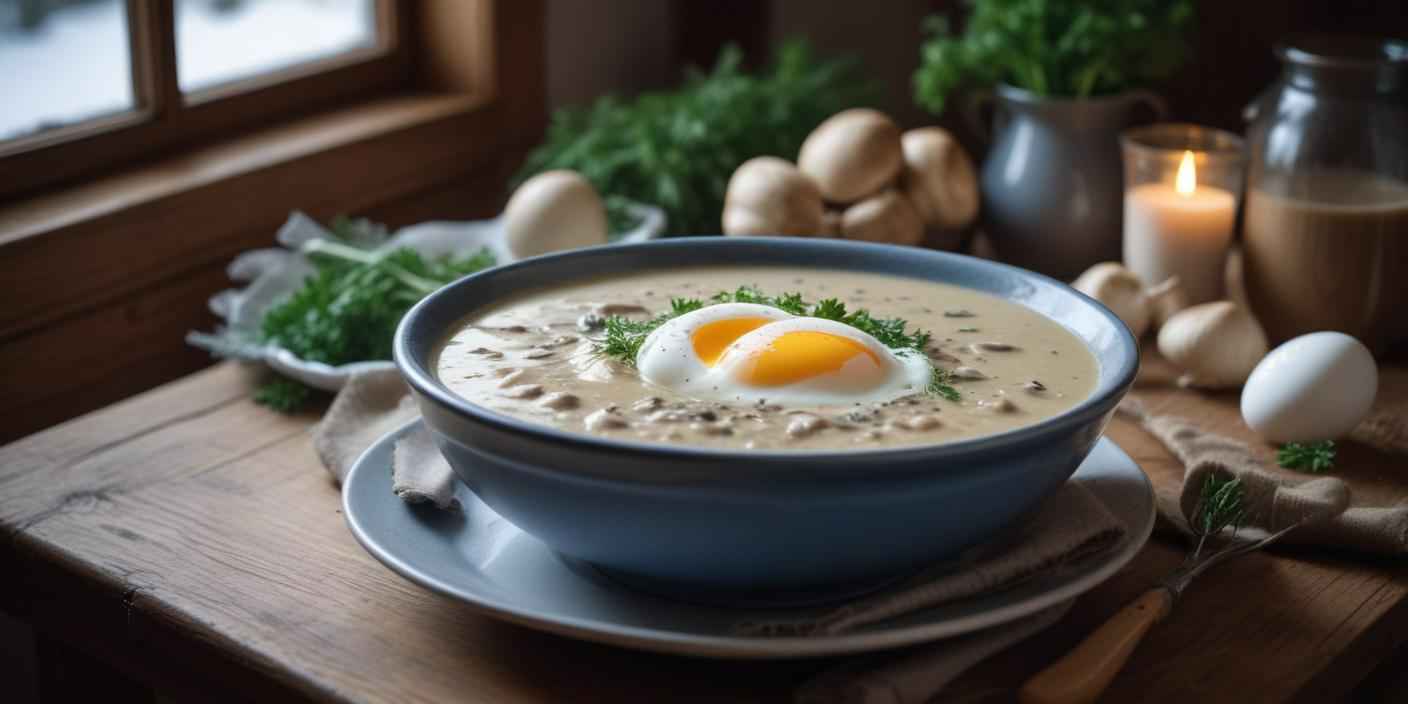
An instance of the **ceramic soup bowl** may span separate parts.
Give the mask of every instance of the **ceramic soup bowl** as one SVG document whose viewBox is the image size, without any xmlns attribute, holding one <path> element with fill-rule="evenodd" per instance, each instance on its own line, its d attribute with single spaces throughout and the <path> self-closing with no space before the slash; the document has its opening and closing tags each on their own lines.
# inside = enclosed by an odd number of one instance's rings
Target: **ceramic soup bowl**
<svg viewBox="0 0 1408 704">
<path fill-rule="evenodd" d="M 713 601 L 795 603 L 859 592 L 943 561 L 996 536 L 1067 479 L 1092 448 L 1135 376 L 1139 347 L 1127 328 L 1107 308 L 1057 281 L 1018 268 L 959 255 L 911 248 L 833 240 L 723 237 L 677 239 L 579 250 L 535 258 L 481 272 L 446 286 L 417 304 L 402 321 L 395 339 L 395 361 L 408 382 L 430 431 L 459 478 L 497 512 L 574 563 L 587 563 L 620 580 L 670 595 Z M 878 272 L 957 285 L 994 295 L 1051 317 L 1084 342 L 1100 366 L 1092 395 L 1067 411 L 1025 427 L 988 436 L 924 446 L 840 451 L 748 451 L 648 444 L 555 429 L 497 413 L 453 393 L 435 377 L 434 359 L 438 346 L 469 313 L 523 292 L 611 274 L 724 262 Z"/>
</svg>

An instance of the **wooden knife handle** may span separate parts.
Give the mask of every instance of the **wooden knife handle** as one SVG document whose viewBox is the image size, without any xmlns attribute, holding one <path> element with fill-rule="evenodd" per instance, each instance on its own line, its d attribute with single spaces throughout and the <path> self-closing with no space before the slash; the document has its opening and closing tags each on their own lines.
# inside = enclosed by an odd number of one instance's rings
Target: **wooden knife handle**
<svg viewBox="0 0 1408 704">
<path fill-rule="evenodd" d="M 1122 668 L 1136 647 L 1150 628 L 1169 613 L 1174 596 L 1162 586 L 1148 591 L 1123 608 L 1087 637 L 1069 653 L 1028 680 L 1019 692 L 1021 704 L 1085 704 L 1096 700 Z"/>
</svg>

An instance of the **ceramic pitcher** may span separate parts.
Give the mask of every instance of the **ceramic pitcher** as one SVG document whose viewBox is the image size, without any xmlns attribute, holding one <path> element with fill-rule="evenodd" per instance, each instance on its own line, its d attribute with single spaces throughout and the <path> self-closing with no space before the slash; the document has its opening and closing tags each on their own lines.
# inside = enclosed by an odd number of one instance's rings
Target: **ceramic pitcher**
<svg viewBox="0 0 1408 704">
<path fill-rule="evenodd" d="M 991 146 L 981 172 L 983 226 L 1003 261 L 1069 281 L 1093 263 L 1120 259 L 1123 197 L 1122 167 L 1118 133 L 1132 122 L 1138 106 L 1145 105 L 1160 119 L 1166 110 L 1159 96 L 1143 91 L 1086 99 L 1049 98 L 1004 85 L 969 102 L 968 118 L 980 135 L 986 133 L 984 115 L 987 104 L 994 103 Z"/>
</svg>

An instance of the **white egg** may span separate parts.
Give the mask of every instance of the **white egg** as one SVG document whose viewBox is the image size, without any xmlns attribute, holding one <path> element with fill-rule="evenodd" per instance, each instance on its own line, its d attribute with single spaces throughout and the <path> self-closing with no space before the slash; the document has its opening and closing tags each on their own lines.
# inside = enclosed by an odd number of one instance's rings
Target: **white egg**
<svg viewBox="0 0 1408 704">
<path fill-rule="evenodd" d="M 779 309 L 758 304 L 724 303 L 705 307 L 667 321 L 647 336 L 636 358 L 638 370 L 645 381 L 680 392 L 688 392 L 706 389 L 716 383 L 707 376 L 729 345 L 740 337 L 766 324 L 794 317 Z"/>
<path fill-rule="evenodd" d="M 1353 337 L 1337 332 L 1316 332 L 1292 339 L 1273 350 L 1256 366 L 1244 386 L 1241 398 L 1241 412 L 1248 425 L 1271 443 L 1306 442 L 1337 439 L 1349 433 L 1367 414 L 1375 398 L 1378 382 L 1377 368 L 1371 353 Z"/>
<path fill-rule="evenodd" d="M 764 398 L 775 402 L 805 404 L 852 404 L 858 402 L 881 402 L 925 391 L 932 375 L 932 367 L 925 357 L 917 352 L 898 354 L 886 347 L 872 336 L 846 324 L 818 318 L 797 317 L 763 326 L 739 338 L 729 347 L 710 374 L 714 382 L 708 389 L 711 398 L 746 401 Z"/>
</svg>

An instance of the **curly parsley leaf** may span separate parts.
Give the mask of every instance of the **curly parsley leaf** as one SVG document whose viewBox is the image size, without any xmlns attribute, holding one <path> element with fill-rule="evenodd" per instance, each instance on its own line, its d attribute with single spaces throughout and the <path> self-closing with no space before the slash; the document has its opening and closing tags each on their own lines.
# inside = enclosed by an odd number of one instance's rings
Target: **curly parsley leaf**
<svg viewBox="0 0 1408 704">
<path fill-rule="evenodd" d="M 277 377 L 264 383 L 255 392 L 252 398 L 255 402 L 282 413 L 294 413 L 301 410 L 312 402 L 318 394 L 315 390 L 297 381 L 284 377 Z"/>
<path fill-rule="evenodd" d="M 425 257 L 409 247 L 378 253 L 344 243 L 348 241 L 374 242 L 377 235 L 373 225 L 360 221 L 338 232 L 340 241 L 315 241 L 304 249 L 315 270 L 296 291 L 267 311 L 260 323 L 259 342 L 285 348 L 302 359 L 336 366 L 353 362 L 391 359 L 394 332 L 404 314 L 425 295 L 458 278 L 494 265 L 494 259 L 487 249 L 463 258 Z M 308 400 L 293 389 L 301 384 L 284 378 L 278 385 L 268 384 L 257 392 L 256 400 L 278 410 L 295 410 Z M 357 235 L 344 239 L 347 232 Z"/>
<path fill-rule="evenodd" d="M 1277 460 L 1279 465 L 1286 468 L 1302 470 L 1314 473 L 1321 473 L 1333 468 L 1336 457 L 1335 443 L 1329 440 L 1312 443 L 1288 443 L 1281 447 L 1277 454 Z"/>
<path fill-rule="evenodd" d="M 945 16 L 929 17 L 924 26 L 930 36 L 920 47 L 920 65 L 912 77 L 915 103 L 934 114 L 940 114 L 954 94 L 969 88 L 987 88 L 1002 82 L 1045 96 L 1080 97 L 1115 94 L 1171 75 L 1190 54 L 1189 34 L 1195 24 L 1195 2 L 1184 0 L 973 0 L 961 34 L 955 33 Z"/>
</svg>

